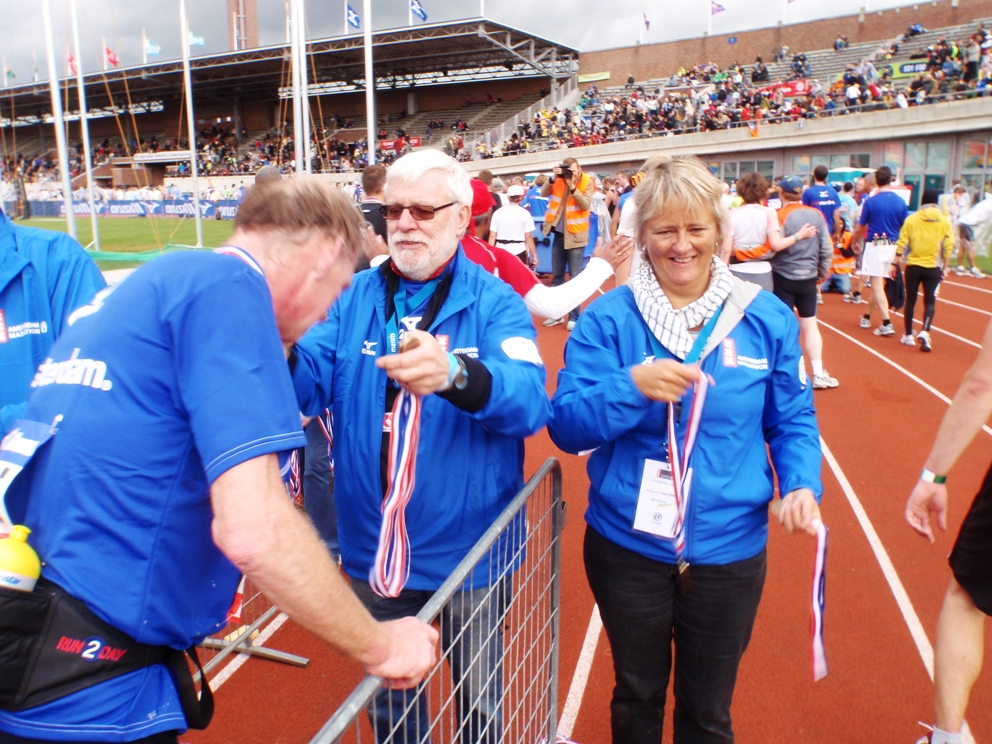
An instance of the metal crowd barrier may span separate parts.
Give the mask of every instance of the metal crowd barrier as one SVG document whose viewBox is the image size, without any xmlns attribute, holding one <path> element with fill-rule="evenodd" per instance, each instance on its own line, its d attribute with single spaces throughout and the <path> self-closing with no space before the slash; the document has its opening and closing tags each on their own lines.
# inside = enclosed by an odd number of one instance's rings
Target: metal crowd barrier
<svg viewBox="0 0 992 744">
<path fill-rule="evenodd" d="M 250 579 L 245 579 L 241 611 L 239 620 L 230 620 L 225 629 L 218 633 L 205 639 L 197 649 L 203 664 L 204 675 L 209 679 L 219 668 L 222 663 L 234 654 L 240 653 L 302 667 L 309 666 L 309 659 L 255 644 L 255 642 L 268 624 L 279 614 L 279 609 L 269 601 L 261 591 L 254 587 Z M 199 673 L 194 670 L 194 681 L 199 681 Z"/>
<path fill-rule="evenodd" d="M 497 743 L 534 744 L 556 740 L 557 723 L 561 537 L 565 514 L 561 494 L 561 466 L 555 458 L 548 458 L 418 614 L 420 621 L 438 623 L 441 636 L 440 658 L 416 690 L 390 692 L 383 687 L 382 678 L 366 676 L 312 740 L 311 744 L 378 742 L 393 744 Z"/>
</svg>

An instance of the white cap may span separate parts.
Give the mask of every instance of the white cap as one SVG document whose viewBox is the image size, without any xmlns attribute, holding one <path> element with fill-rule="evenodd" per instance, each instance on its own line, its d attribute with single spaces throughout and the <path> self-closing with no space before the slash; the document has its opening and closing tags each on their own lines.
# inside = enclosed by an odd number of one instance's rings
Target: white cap
<svg viewBox="0 0 992 744">
<path fill-rule="evenodd" d="M 507 197 L 522 197 L 526 193 L 524 187 L 516 184 L 510 186 L 507 192 Z"/>
</svg>

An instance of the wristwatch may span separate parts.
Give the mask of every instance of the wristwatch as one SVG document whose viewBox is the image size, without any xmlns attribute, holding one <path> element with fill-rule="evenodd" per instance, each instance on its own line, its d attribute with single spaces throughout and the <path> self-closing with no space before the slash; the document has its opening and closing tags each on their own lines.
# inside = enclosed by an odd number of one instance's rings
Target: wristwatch
<svg viewBox="0 0 992 744">
<path fill-rule="evenodd" d="M 456 356 L 458 368 L 451 385 L 458 390 L 463 390 L 467 387 L 468 381 L 468 372 L 467 367 L 462 359 Z"/>
</svg>

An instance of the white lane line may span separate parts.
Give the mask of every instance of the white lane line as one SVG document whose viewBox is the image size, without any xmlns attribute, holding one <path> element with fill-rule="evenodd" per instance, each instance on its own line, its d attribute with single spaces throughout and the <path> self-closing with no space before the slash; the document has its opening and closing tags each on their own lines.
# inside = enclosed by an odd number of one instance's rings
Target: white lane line
<svg viewBox="0 0 992 744">
<path fill-rule="evenodd" d="M 946 284 L 952 286 L 965 288 L 984 293 L 988 294 L 992 294 L 992 290 L 976 287 L 972 285 L 951 281 L 945 279 L 941 281 L 942 284 Z"/>
<path fill-rule="evenodd" d="M 939 302 L 958 307 L 988 316 L 992 317 L 992 312 L 984 310 L 967 305 L 951 301 L 941 297 L 937 297 Z"/>
<path fill-rule="evenodd" d="M 981 349 L 981 345 L 975 342 L 955 334 L 939 327 L 931 325 L 931 330 L 935 331 L 978 349 Z M 922 321 L 914 317 L 914 325 L 922 325 Z M 893 311 L 891 313 L 900 317 L 905 317 L 902 313 Z"/>
<path fill-rule="evenodd" d="M 214 677 L 210 681 L 210 687 L 214 692 L 242 667 L 251 656 L 246 653 L 239 653 Z M 289 618 L 285 613 L 281 613 L 272 620 L 252 643 L 253 646 L 263 646 L 282 626 Z"/>
<path fill-rule="evenodd" d="M 933 648 L 888 554 L 861 503 L 828 446 L 821 436 L 820 440 L 823 454 L 840 485 L 865 534 L 898 605 L 919 652 L 929 676 L 933 680 Z"/>
<path fill-rule="evenodd" d="M 603 627 L 598 606 L 594 604 L 577 665 L 575 669 L 558 728 L 558 734 L 566 739 L 570 738 L 574 728 L 587 684 L 599 638 Z"/>
<path fill-rule="evenodd" d="M 912 373 L 878 352 L 845 333 L 825 322 L 817 318 L 819 324 L 833 331 L 896 369 L 926 389 L 948 405 L 951 403 L 951 399 Z M 983 425 L 983 430 L 992 437 L 992 429 L 987 425 Z"/>
<path fill-rule="evenodd" d="M 934 653 L 933 648 L 893 564 L 872 523 L 850 483 L 821 435 L 820 439 L 822 452 L 835 477 L 840 485 L 861 527 L 865 534 L 906 623 L 929 676 L 932 682 L 934 677 Z M 976 744 L 966 722 L 962 729 L 962 744 Z"/>
</svg>

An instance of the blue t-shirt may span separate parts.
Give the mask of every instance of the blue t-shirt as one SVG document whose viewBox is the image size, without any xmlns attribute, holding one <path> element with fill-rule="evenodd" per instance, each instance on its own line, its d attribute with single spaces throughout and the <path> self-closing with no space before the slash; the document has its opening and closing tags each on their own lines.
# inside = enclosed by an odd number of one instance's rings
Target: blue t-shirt
<svg viewBox="0 0 992 744">
<path fill-rule="evenodd" d="M 877 236 L 887 238 L 892 243 L 897 242 L 902 225 L 908 214 L 908 209 L 904 200 L 897 194 L 891 191 L 881 191 L 863 201 L 859 224 L 866 226 L 865 240 L 870 241 Z"/>
<path fill-rule="evenodd" d="M 832 233 L 834 229 L 834 212 L 840 207 L 840 197 L 832 186 L 824 184 L 815 184 L 806 189 L 802 196 L 802 204 L 819 209 L 826 220 L 828 231 Z"/>
<path fill-rule="evenodd" d="M 854 224 L 854 220 L 858 207 L 857 203 L 853 197 L 843 192 L 839 194 L 841 215 L 844 222 L 845 230 L 853 230 Z"/>
<path fill-rule="evenodd" d="M 247 460 L 305 445 L 296 401 L 275 320 L 271 295 L 260 269 L 234 256 L 189 251 L 156 259 L 115 288 L 104 291 L 75 314 L 36 375 L 25 418 L 47 423 L 62 415 L 57 432 L 12 484 L 5 500 L 13 518 L 32 528 L 32 543 L 44 562 L 43 575 L 86 603 L 95 614 L 143 643 L 185 648 L 222 628 L 239 580 L 239 571 L 212 542 L 210 486 L 222 473 Z M 0 729 L 23 737 L 62 740 L 124 741 L 186 727 L 171 677 L 163 666 L 151 666 L 17 714 L 0 711 Z"/>
</svg>

